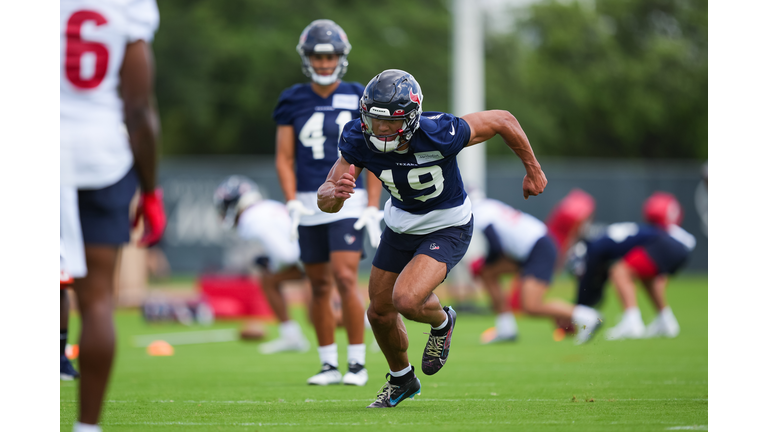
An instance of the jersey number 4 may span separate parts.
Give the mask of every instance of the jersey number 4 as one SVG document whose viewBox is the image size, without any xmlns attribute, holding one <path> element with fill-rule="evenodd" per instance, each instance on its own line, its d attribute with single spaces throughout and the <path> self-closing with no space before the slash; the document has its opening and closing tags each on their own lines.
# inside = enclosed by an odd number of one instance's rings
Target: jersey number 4
<svg viewBox="0 0 768 432">
<path fill-rule="evenodd" d="M 324 146 L 326 139 L 324 132 L 325 113 L 321 112 L 315 112 L 307 121 L 302 128 L 299 134 L 299 139 L 303 146 L 308 147 L 312 149 L 313 159 L 318 160 L 325 158 L 325 150 Z M 352 115 L 350 111 L 340 111 L 337 116 L 335 122 L 338 126 L 339 134 L 337 140 L 340 138 L 344 125 L 352 119 Z"/>
<path fill-rule="evenodd" d="M 415 197 L 414 199 L 424 202 L 440 195 L 444 188 L 444 178 L 441 167 L 436 165 L 426 167 L 416 168 L 409 170 L 407 176 L 409 186 L 415 190 L 423 190 L 434 186 L 436 190 L 429 194 Z M 391 196 L 401 201 L 403 200 L 394 182 L 393 171 L 391 169 L 382 171 L 379 177 L 389 191 Z M 431 181 L 421 182 L 420 177 L 428 173 L 431 177 Z"/>
<path fill-rule="evenodd" d="M 107 46 L 98 42 L 86 41 L 81 38 L 81 30 L 84 22 L 91 21 L 97 26 L 107 24 L 107 20 L 98 12 L 86 10 L 73 12 L 66 24 L 66 45 L 65 68 L 67 79 L 76 87 L 82 89 L 93 89 L 101 83 L 106 75 L 109 59 L 109 52 Z M 87 77 L 83 77 L 84 68 L 88 72 Z"/>
</svg>

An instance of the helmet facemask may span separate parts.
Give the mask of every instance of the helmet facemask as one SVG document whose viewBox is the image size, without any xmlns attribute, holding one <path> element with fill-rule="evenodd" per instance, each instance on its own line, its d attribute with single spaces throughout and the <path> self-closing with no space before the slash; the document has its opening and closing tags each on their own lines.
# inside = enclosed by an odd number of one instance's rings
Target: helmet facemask
<svg viewBox="0 0 768 432">
<path fill-rule="evenodd" d="M 311 63 L 310 55 L 315 54 L 325 54 L 316 51 L 306 54 L 300 51 L 299 53 L 302 60 L 302 72 L 318 85 L 330 85 L 343 77 L 346 72 L 348 64 L 347 55 L 331 52 L 327 54 L 338 54 L 338 62 L 332 74 L 328 75 L 321 75 L 317 73 Z"/>
<path fill-rule="evenodd" d="M 352 48 L 343 29 L 331 20 L 324 19 L 312 21 L 303 31 L 296 49 L 302 59 L 302 72 L 314 82 L 320 85 L 330 85 L 343 77 L 346 72 L 348 65 L 347 56 Z M 311 63 L 310 56 L 314 54 L 335 54 L 339 56 L 337 65 L 333 73 L 329 75 L 323 75 L 317 74 Z"/>
<path fill-rule="evenodd" d="M 367 138 L 366 143 L 369 149 L 377 153 L 388 153 L 394 151 L 400 151 L 408 143 L 419 126 L 420 117 L 422 110 L 420 106 L 406 114 L 399 110 L 395 111 L 395 115 L 390 115 L 389 110 L 385 108 L 375 107 L 367 107 L 361 103 L 361 127 L 364 134 Z M 394 133 L 383 135 L 374 134 L 373 119 L 388 121 L 393 121 L 402 120 L 402 126 Z"/>
<path fill-rule="evenodd" d="M 423 95 L 418 84 L 411 74 L 401 70 L 392 69 L 384 71 L 372 79 L 365 88 L 360 101 L 361 129 L 366 139 L 366 146 L 375 153 L 387 153 L 395 151 L 402 152 L 419 127 L 422 110 Z M 402 121 L 402 125 L 393 132 L 384 135 L 375 133 L 374 120 L 387 121 Z"/>
</svg>

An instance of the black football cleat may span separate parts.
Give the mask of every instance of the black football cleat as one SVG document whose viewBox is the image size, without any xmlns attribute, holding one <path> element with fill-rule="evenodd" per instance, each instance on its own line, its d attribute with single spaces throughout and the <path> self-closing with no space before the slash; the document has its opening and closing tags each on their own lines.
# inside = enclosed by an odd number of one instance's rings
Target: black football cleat
<svg viewBox="0 0 768 432">
<path fill-rule="evenodd" d="M 451 344 L 451 340 L 456 321 L 456 313 L 451 306 L 442 308 L 450 318 L 449 328 L 446 333 L 445 329 L 437 330 L 431 330 L 428 339 L 422 358 L 422 372 L 427 375 L 432 375 L 436 373 L 444 366 L 447 361 Z"/>
<path fill-rule="evenodd" d="M 60 355 L 60 380 L 70 381 L 76 379 L 80 377 L 80 375 L 65 355 Z"/>
<path fill-rule="evenodd" d="M 366 408 L 388 408 L 395 407 L 406 398 L 413 398 L 420 393 L 421 386 L 418 378 L 415 375 L 414 377 L 401 386 L 395 385 L 388 381 L 385 384 L 380 390 L 375 401 Z M 391 379 L 390 374 L 386 374 L 386 378 Z"/>
</svg>

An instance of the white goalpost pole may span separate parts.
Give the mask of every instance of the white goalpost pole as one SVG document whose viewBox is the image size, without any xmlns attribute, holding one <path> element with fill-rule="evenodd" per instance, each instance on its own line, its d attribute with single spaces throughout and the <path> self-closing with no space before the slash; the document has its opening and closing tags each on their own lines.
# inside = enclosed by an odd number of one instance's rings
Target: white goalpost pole
<svg viewBox="0 0 768 432">
<path fill-rule="evenodd" d="M 484 54 L 484 40 L 482 3 L 474 0 L 453 0 L 453 32 L 452 75 L 452 108 L 453 114 L 460 116 L 485 109 Z M 485 192 L 486 188 L 486 149 L 483 143 L 461 151 L 458 156 L 458 161 L 465 187 L 478 189 Z"/>
</svg>

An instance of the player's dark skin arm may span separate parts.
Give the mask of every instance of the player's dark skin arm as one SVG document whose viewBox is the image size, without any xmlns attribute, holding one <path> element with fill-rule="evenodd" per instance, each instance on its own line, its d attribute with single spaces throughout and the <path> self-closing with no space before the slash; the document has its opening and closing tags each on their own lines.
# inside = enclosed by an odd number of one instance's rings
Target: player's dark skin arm
<svg viewBox="0 0 768 432">
<path fill-rule="evenodd" d="M 363 168 L 356 167 L 348 162 L 341 156 L 333 166 L 330 171 L 325 182 L 318 188 L 318 197 L 317 204 L 321 211 L 328 213 L 336 213 L 341 209 L 345 200 L 349 199 L 354 192 L 355 181 L 361 172 Z M 376 206 L 379 206 L 377 201 Z"/>
<path fill-rule="evenodd" d="M 276 152 L 275 165 L 279 181 L 285 197 L 286 202 L 296 199 L 296 175 L 294 170 L 295 162 L 294 129 L 292 125 L 278 125 L 276 132 Z"/>
<path fill-rule="evenodd" d="M 523 180 L 523 192 L 525 200 L 531 195 L 535 196 L 542 193 L 547 184 L 547 180 L 536 158 L 525 133 L 516 118 L 509 111 L 499 110 L 489 110 L 466 115 L 462 117 L 469 124 L 471 131 L 470 139 L 465 147 L 484 142 L 496 135 L 500 135 L 506 144 L 522 161 L 527 173 Z"/>
<path fill-rule="evenodd" d="M 160 123 L 157 113 L 153 87 L 154 77 L 154 60 L 152 52 L 148 44 L 142 40 L 126 45 L 125 59 L 120 73 L 121 79 L 121 94 L 124 105 L 124 117 L 130 140 L 130 144 L 134 157 L 136 169 L 143 192 L 153 192 L 156 185 L 157 148 L 159 143 Z"/>
</svg>

